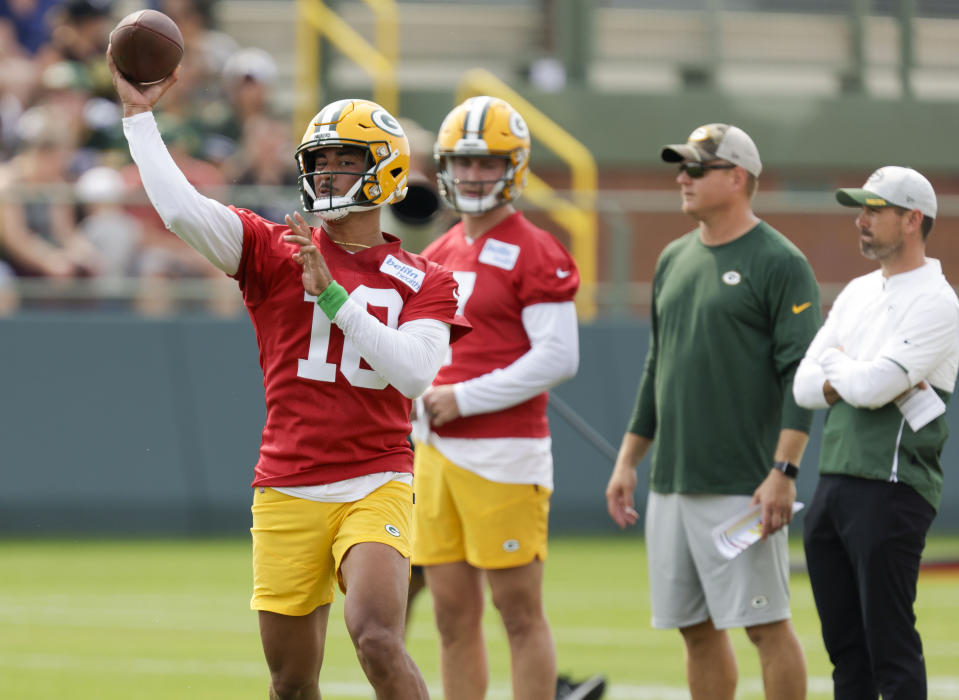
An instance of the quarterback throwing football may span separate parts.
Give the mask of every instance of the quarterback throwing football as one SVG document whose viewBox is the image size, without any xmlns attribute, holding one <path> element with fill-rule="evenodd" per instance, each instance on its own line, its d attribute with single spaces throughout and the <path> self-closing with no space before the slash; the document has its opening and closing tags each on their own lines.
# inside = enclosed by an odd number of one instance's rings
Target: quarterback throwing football
<svg viewBox="0 0 959 700">
<path fill-rule="evenodd" d="M 456 320 L 455 280 L 446 269 L 401 249 L 398 239 L 380 230 L 379 208 L 404 197 L 410 160 L 409 143 L 396 119 L 377 104 L 363 100 L 342 100 L 326 106 L 309 123 L 296 156 L 304 209 L 322 221 L 314 228 L 297 212 L 281 224 L 201 196 L 187 181 L 170 156 L 157 129 L 151 109 L 177 78 L 176 72 L 161 83 L 140 89 L 125 80 L 110 60 L 114 83 L 124 106 L 123 129 L 151 202 L 171 230 L 238 282 L 257 335 L 264 381 L 267 416 L 253 482 L 253 608 L 258 611 L 262 643 L 271 675 L 270 698 L 316 699 L 330 606 L 336 585 L 345 593 L 345 621 L 361 664 L 378 698 L 420 700 L 429 696 L 421 674 L 405 650 L 402 635 L 408 583 L 412 497 L 412 454 L 407 441 L 411 401 L 429 386 L 455 337 L 467 328 Z"/>
</svg>

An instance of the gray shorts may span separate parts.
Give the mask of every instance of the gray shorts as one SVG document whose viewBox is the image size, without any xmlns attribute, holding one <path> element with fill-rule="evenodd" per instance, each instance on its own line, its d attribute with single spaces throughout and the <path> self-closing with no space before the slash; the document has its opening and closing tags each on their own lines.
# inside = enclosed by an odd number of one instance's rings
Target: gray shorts
<svg viewBox="0 0 959 700">
<path fill-rule="evenodd" d="M 768 538 L 751 546 L 732 560 L 725 559 L 712 542 L 711 529 L 749 505 L 751 496 L 661 494 L 650 492 L 646 508 L 645 527 L 653 627 L 665 629 L 682 628 L 701 623 L 710 618 L 717 629 L 746 627 L 789 619 L 789 565 L 786 527 Z"/>
</svg>

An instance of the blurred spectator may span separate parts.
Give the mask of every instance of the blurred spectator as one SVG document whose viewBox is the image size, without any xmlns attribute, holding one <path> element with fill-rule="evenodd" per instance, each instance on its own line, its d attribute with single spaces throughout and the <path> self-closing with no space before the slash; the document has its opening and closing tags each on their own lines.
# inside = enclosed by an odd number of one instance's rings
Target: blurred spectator
<svg viewBox="0 0 959 700">
<path fill-rule="evenodd" d="M 104 57 L 109 41 L 109 35 L 115 21 L 112 12 L 112 0 L 67 0 L 50 10 L 51 34 L 50 41 L 37 52 L 35 59 L 36 65 L 41 74 L 51 65 L 65 61 L 76 65 L 78 72 L 82 73 L 86 91 L 113 99 L 112 82 Z"/>
<path fill-rule="evenodd" d="M 162 11 L 177 23 L 187 45 L 192 46 L 201 39 L 205 33 L 212 30 L 214 23 L 213 0 L 161 0 L 154 4 L 157 10 Z"/>
<path fill-rule="evenodd" d="M 44 69 L 40 77 L 41 101 L 46 104 L 51 113 L 58 115 L 59 119 L 58 129 L 68 132 L 68 141 L 75 144 L 82 144 L 86 138 L 86 127 L 83 117 L 84 106 L 91 95 L 91 84 L 88 76 L 82 65 L 71 61 L 59 61 Z"/>
<path fill-rule="evenodd" d="M 0 0 L 0 32 L 6 40 L 9 36 L 16 40 L 19 51 L 31 56 L 50 41 L 51 30 L 48 14 L 50 10 L 60 4 L 60 0 Z"/>
<path fill-rule="evenodd" d="M 58 5 L 51 15 L 52 23 L 50 42 L 45 51 L 52 54 L 46 58 L 51 62 L 62 60 L 72 61 L 83 64 L 102 61 L 109 42 L 109 35 L 115 22 L 112 12 L 112 0 L 68 0 Z"/>
<path fill-rule="evenodd" d="M 83 213 L 78 226 L 79 231 L 101 254 L 100 274 L 107 279 L 122 279 L 134 276 L 138 269 L 143 234 L 141 222 L 125 210 L 124 205 L 128 192 L 122 176 L 115 168 L 99 166 L 86 171 L 76 182 L 76 195 Z"/>
<path fill-rule="evenodd" d="M 20 275 L 72 278 L 94 274 L 100 269 L 101 261 L 96 249 L 77 231 L 76 214 L 68 172 L 73 147 L 69 132 L 61 128 L 60 118 L 45 107 L 39 106 L 26 111 L 17 123 L 22 151 L 0 169 L 0 246 L 7 261 Z"/>
<path fill-rule="evenodd" d="M 36 11 L 39 6 L 31 2 L 0 0 L 0 161 L 5 160 L 13 151 L 16 144 L 16 124 L 21 113 L 33 100 L 39 73 L 36 63 L 18 39 L 18 22 L 23 14 Z M 41 14 L 48 8 L 44 7 Z"/>
<path fill-rule="evenodd" d="M 241 124 L 245 123 L 248 119 L 269 113 L 270 91 L 277 77 L 277 67 L 272 57 L 264 50 L 257 48 L 244 48 L 235 52 L 227 59 L 223 72 L 226 93 L 235 116 Z"/>
<path fill-rule="evenodd" d="M 193 52 L 197 54 L 205 65 L 205 69 L 210 75 L 219 76 L 226 60 L 239 46 L 232 37 L 216 28 L 214 8 L 218 0 L 161 0 L 156 8 L 170 16 L 180 27 L 186 45 Z"/>
<path fill-rule="evenodd" d="M 0 260 L 0 316 L 10 315 L 18 309 L 20 301 L 15 284 L 15 274 L 12 268 L 2 260 Z"/>
<path fill-rule="evenodd" d="M 90 168 L 98 161 L 101 150 L 122 146 L 121 113 L 116 102 L 93 95 L 89 71 L 83 64 L 73 61 L 59 61 L 46 68 L 41 75 L 39 101 L 60 117 L 60 128 L 70 133 L 70 140 L 78 146 L 71 165 L 74 172 L 81 172 Z"/>
<path fill-rule="evenodd" d="M 193 51 L 186 50 L 179 66 L 179 75 L 176 90 L 169 91 L 170 100 L 166 102 L 161 114 L 169 123 L 186 124 L 194 121 L 201 108 L 197 105 L 204 104 L 206 99 L 221 99 L 221 95 L 217 92 L 211 97 L 209 93 L 208 83 L 209 77 L 200 55 Z M 191 148 L 200 148 L 198 140 Z"/>
<path fill-rule="evenodd" d="M 265 188 L 259 192 L 255 190 L 237 204 L 258 211 L 266 218 L 276 222 L 284 222 L 284 216 L 299 206 L 298 200 L 293 200 L 290 207 L 288 187 L 290 182 L 294 182 L 298 176 L 293 156 L 295 148 L 290 137 L 289 127 L 286 123 L 261 114 L 245 122 L 240 148 L 230 163 L 231 171 L 230 180 L 232 184 Z M 283 188 L 280 193 L 275 188 Z"/>
<path fill-rule="evenodd" d="M 259 48 L 243 48 L 232 53 L 226 61 L 222 73 L 223 99 L 205 104 L 199 116 L 205 136 L 203 154 L 205 158 L 218 162 L 234 156 L 244 138 L 245 127 L 251 120 L 270 116 L 270 92 L 277 75 L 276 63 L 268 53 Z M 285 155 L 292 160 L 291 151 Z"/>
<path fill-rule="evenodd" d="M 238 136 L 219 131 L 220 124 L 211 124 L 206 112 L 214 111 L 227 100 L 221 77 L 227 60 L 238 48 L 236 41 L 228 35 L 215 29 L 213 25 L 213 3 L 196 0 L 162 0 L 156 7 L 170 16 L 180 27 L 187 48 L 182 59 L 177 90 L 170 91 L 164 103 L 164 114 L 176 114 L 183 122 L 188 122 L 200 136 L 190 155 L 221 165 L 235 152 Z"/>
<path fill-rule="evenodd" d="M 18 55 L 0 55 L 0 161 L 5 160 L 15 151 L 17 138 L 16 133 L 18 119 L 32 99 L 36 89 L 37 79 L 36 65 L 28 59 Z"/>
</svg>

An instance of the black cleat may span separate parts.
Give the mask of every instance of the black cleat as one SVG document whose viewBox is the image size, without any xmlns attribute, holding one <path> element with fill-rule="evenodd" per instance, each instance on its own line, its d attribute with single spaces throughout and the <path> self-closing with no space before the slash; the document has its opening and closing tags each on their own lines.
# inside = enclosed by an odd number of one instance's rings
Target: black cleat
<svg viewBox="0 0 959 700">
<path fill-rule="evenodd" d="M 555 700 L 600 700 L 605 692 L 606 680 L 604 676 L 597 674 L 581 682 L 574 682 L 570 677 L 561 675 L 557 679 Z"/>
</svg>

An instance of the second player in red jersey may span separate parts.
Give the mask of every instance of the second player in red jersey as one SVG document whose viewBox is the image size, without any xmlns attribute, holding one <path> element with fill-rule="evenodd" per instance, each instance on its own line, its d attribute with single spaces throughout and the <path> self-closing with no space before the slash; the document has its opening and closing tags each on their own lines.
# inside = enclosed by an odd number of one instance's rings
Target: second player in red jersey
<svg viewBox="0 0 959 700">
<path fill-rule="evenodd" d="M 459 286 L 459 308 L 474 330 L 454 346 L 431 388 L 424 394 L 416 428 L 414 535 L 414 564 L 423 565 L 441 637 L 444 695 L 451 700 L 484 696 L 489 678 L 481 624 L 486 581 L 509 637 L 514 698 L 552 700 L 565 683 L 558 683 L 554 643 L 542 603 L 542 579 L 547 550 L 549 500 L 553 486 L 553 464 L 546 412 L 547 390 L 574 375 L 578 366 L 578 327 L 574 300 L 580 278 L 573 258 L 557 240 L 513 208 L 525 184 L 530 148 L 529 132 L 521 115 L 503 100 L 484 96 L 469 99 L 449 113 L 439 131 L 435 149 L 440 193 L 461 216 L 461 221 L 424 250 L 424 256 L 452 270 Z M 603 692 L 601 676 L 576 691 L 583 697 Z"/>
</svg>

